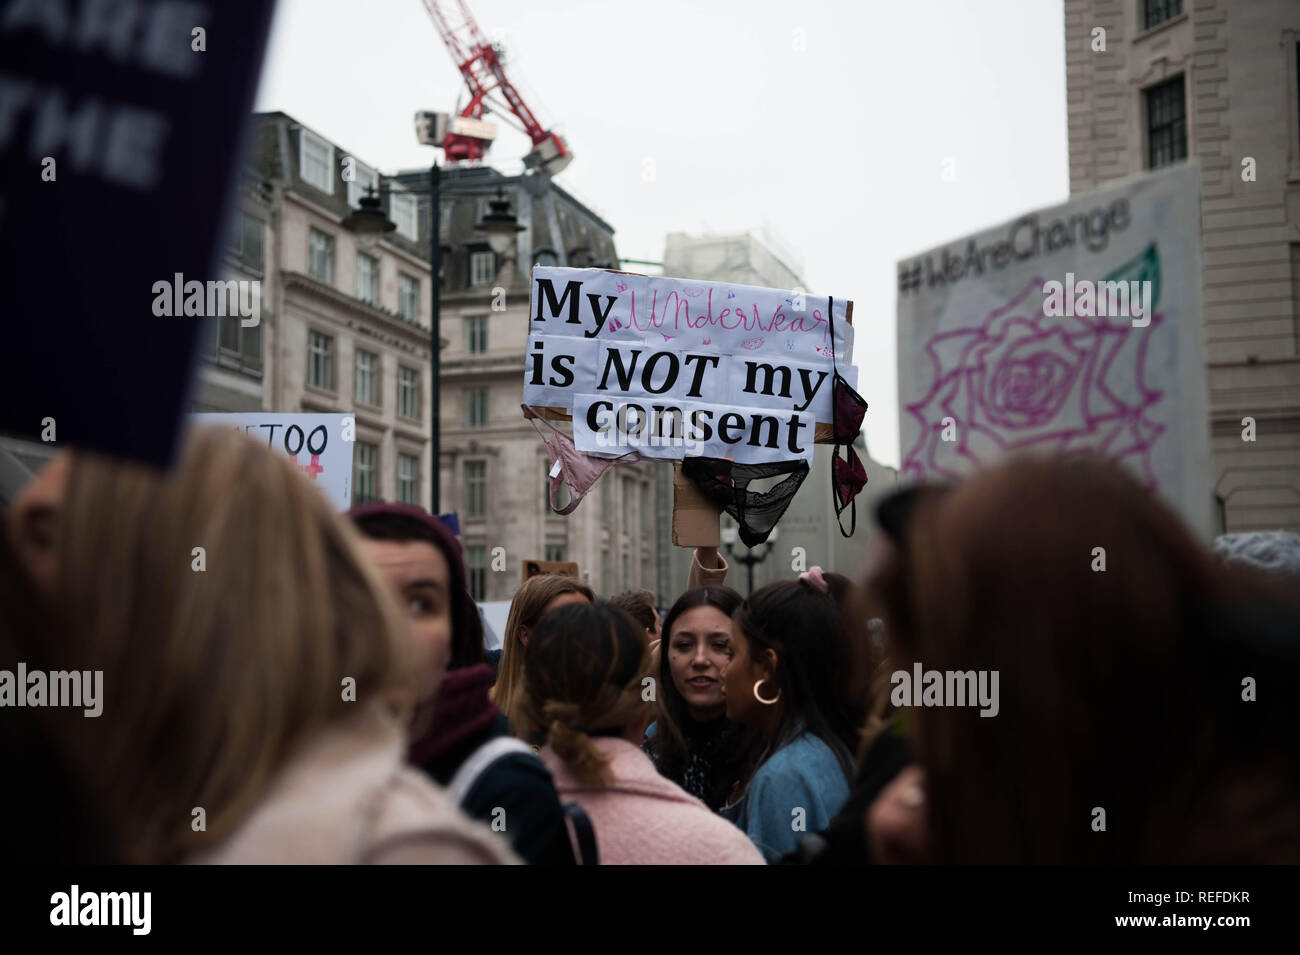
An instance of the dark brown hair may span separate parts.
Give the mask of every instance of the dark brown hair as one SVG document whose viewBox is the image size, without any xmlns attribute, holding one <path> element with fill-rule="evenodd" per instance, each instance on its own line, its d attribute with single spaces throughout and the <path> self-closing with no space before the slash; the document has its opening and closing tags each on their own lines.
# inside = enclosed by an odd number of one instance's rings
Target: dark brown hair
<svg viewBox="0 0 1300 955">
<path fill-rule="evenodd" d="M 568 604 L 545 614 L 530 638 L 524 654 L 524 678 L 520 710 L 535 730 L 546 733 L 547 743 L 583 783 L 599 787 L 609 783 L 607 760 L 592 742 L 592 736 L 622 735 L 639 720 L 647 716 L 651 703 L 644 699 L 642 682 L 650 673 L 650 652 L 635 622 L 624 612 L 605 604 Z"/>
<path fill-rule="evenodd" d="M 609 604 L 625 612 L 640 624 L 647 632 L 654 633 L 656 622 L 655 599 L 654 595 L 651 591 L 643 589 L 625 591 L 608 599 Z"/>
<path fill-rule="evenodd" d="M 802 580 L 768 583 L 742 602 L 733 615 L 733 619 L 751 645 L 750 658 L 759 660 L 764 650 L 772 649 L 778 660 L 766 693 L 780 693 L 782 718 L 774 738 L 767 741 L 770 754 L 806 732 L 818 737 L 835 755 L 848 782 L 852 781 L 854 767 L 850 748 L 857 729 L 849 699 L 848 635 L 834 598 Z"/>
<path fill-rule="evenodd" d="M 1258 582 L 1221 569 L 1171 511 L 1120 466 L 1091 454 L 1069 458 L 1021 459 L 984 471 L 948 492 L 919 499 L 900 536 L 894 560 L 873 584 L 886 609 L 889 653 L 900 669 L 999 671 L 999 713 L 986 719 L 977 707 L 918 707 L 904 711 L 928 784 L 928 819 L 936 861 L 1061 863 L 1292 862 L 1300 860 L 1300 810 L 1297 805 L 1296 612 Z M 1243 702 L 1243 679 L 1258 681 L 1258 702 Z"/>
</svg>

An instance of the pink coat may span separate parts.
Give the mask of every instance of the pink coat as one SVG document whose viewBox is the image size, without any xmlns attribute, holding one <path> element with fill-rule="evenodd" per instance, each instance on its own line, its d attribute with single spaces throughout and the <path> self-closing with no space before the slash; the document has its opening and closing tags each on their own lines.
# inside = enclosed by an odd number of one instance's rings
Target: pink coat
<svg viewBox="0 0 1300 955">
<path fill-rule="evenodd" d="M 589 816 L 595 835 L 600 864 L 643 864 L 660 865 L 695 864 L 764 864 L 763 856 L 743 832 L 657 772 L 649 758 L 635 744 L 620 738 L 598 737 L 592 741 L 610 762 L 612 784 L 606 789 L 591 788 L 579 782 L 548 746 L 540 754 L 552 773 L 562 803 L 577 802 Z"/>
</svg>

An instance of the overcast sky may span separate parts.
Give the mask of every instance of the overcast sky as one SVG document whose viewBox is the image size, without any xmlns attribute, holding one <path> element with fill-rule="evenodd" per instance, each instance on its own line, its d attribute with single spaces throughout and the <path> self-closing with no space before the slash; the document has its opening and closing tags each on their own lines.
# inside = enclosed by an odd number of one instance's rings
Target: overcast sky
<svg viewBox="0 0 1300 955">
<path fill-rule="evenodd" d="M 1058 0 L 797 0 L 658 0 L 653 5 L 613 0 L 467 0 L 482 30 L 507 48 L 507 72 L 543 125 L 564 135 L 576 159 L 556 180 L 611 223 L 620 257 L 662 261 L 666 234 L 768 230 L 790 251 L 810 293 L 854 299 L 859 389 L 868 400 L 867 437 L 872 456 L 895 467 L 899 463 L 895 335 L 895 281 L 897 260 L 1068 196 L 1062 3 Z M 416 143 L 412 117 L 418 109 L 450 110 L 466 100 L 465 87 L 421 0 L 279 0 L 256 109 L 283 110 L 387 173 L 430 163 L 435 151 Z M 519 171 L 528 139 L 501 123 L 488 160 L 507 174 Z M 449 18 L 458 23 L 456 0 L 445 0 Z"/>
</svg>

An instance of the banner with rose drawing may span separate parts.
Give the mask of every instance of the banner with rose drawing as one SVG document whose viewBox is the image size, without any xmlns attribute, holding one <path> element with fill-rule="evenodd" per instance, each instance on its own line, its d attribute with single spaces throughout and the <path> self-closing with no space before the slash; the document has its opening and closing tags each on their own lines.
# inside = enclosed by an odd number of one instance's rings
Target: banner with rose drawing
<svg viewBox="0 0 1300 955">
<path fill-rule="evenodd" d="M 1169 501 L 1204 536 L 1214 531 L 1201 299 L 1200 170 L 1194 162 L 1167 171 L 1135 177 L 905 260 L 899 264 L 898 342 L 902 475 L 913 480 L 954 478 L 1010 453 L 1098 451 L 1124 463 Z"/>
</svg>

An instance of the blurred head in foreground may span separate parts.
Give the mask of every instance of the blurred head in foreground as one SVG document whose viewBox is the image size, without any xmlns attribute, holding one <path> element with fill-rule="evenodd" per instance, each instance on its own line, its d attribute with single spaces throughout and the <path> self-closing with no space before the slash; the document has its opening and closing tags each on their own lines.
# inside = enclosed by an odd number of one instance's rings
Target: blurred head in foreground
<svg viewBox="0 0 1300 955">
<path fill-rule="evenodd" d="M 288 459 L 230 428 L 193 429 L 171 473 L 82 453 L 62 457 L 15 503 L 11 526 L 21 554 L 66 615 L 60 646 L 50 649 L 52 666 L 104 671 L 103 716 L 81 721 L 73 744 L 92 798 L 102 807 L 127 862 L 172 862 L 218 842 L 247 815 L 287 757 L 311 732 L 349 715 L 368 700 L 389 700 L 405 708 L 430 688 L 414 686 L 415 649 L 384 581 L 361 555 L 356 533 Z M 193 831 L 194 808 L 204 809 L 207 831 Z"/>
<path fill-rule="evenodd" d="M 1295 682 L 1300 644 L 1294 608 L 1264 580 L 1222 567 L 1163 503 L 1116 464 L 1091 456 L 1017 460 L 984 471 L 945 491 L 926 489 L 881 506 L 891 548 L 866 582 L 885 619 L 890 668 L 912 674 L 914 665 L 943 674 L 998 673 L 996 716 L 971 705 L 913 705 L 900 710 L 926 775 L 927 820 L 936 862 L 1267 862 L 1300 860 L 1300 813 Z"/>
</svg>

